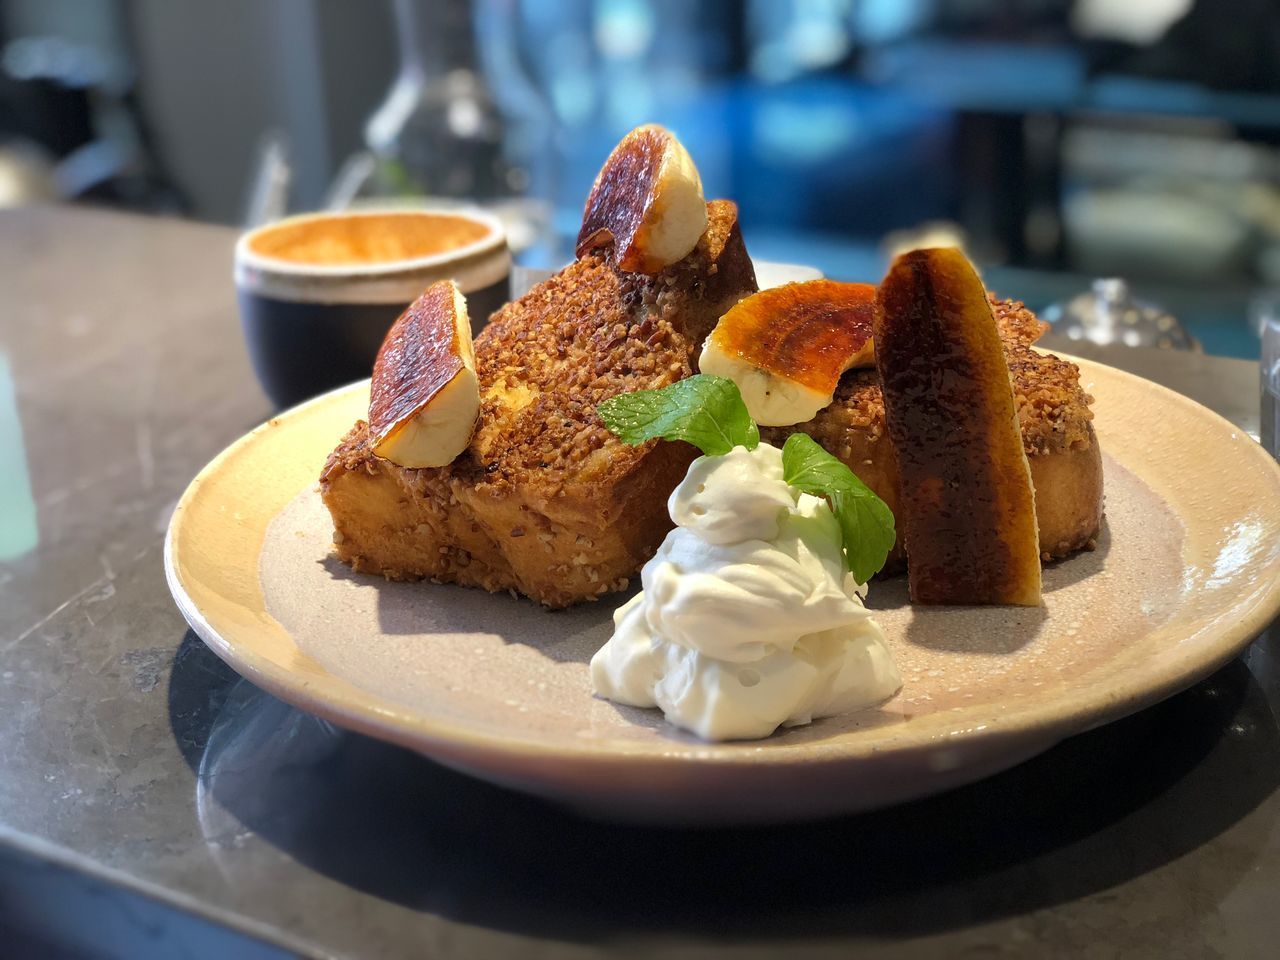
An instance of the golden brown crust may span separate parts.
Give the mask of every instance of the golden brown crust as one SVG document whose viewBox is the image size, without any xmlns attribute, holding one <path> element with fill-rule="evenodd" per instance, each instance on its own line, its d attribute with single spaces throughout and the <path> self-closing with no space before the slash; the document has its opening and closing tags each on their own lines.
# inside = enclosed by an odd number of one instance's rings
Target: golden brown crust
<svg viewBox="0 0 1280 960">
<path fill-rule="evenodd" d="M 830 395 L 844 371 L 873 356 L 872 329 L 876 290 L 875 285 L 818 279 L 769 288 L 741 301 L 723 316 L 711 335 L 710 342 L 724 354 L 755 367 L 782 376 L 822 394 Z"/>
<path fill-rule="evenodd" d="M 670 382 L 694 369 L 697 350 L 724 310 L 757 286 L 731 203 L 712 201 L 707 232 L 694 254 L 654 278 L 620 274 L 608 264 L 608 252 L 576 263 L 502 310 L 476 341 L 477 365 L 483 392 L 481 424 L 470 450 L 447 468 L 413 471 L 373 456 L 365 424 L 358 423 L 328 459 L 321 488 L 335 521 L 335 551 L 355 569 L 399 579 L 430 578 L 500 590 L 516 589 L 550 606 L 563 606 L 619 589 L 651 554 L 670 526 L 665 500 L 695 453 L 685 444 L 664 443 L 628 448 L 604 431 L 590 406 L 594 398 Z M 1042 552 L 1061 557 L 1091 544 L 1101 516 L 1101 467 L 1087 403 L 1075 366 L 1029 349 L 1046 327 L 1019 302 L 992 299 L 1010 364 L 1038 502 Z M 809 433 L 853 468 L 893 509 L 897 501 L 896 465 L 883 432 L 883 407 L 874 370 L 853 370 L 843 376 L 834 403 L 806 425 L 761 431 L 779 444 L 795 428 Z M 906 558 L 896 548 L 885 571 L 902 570 Z"/>
<path fill-rule="evenodd" d="M 988 298 L 992 306 L 992 311 L 1005 344 L 1016 343 L 1027 345 L 1033 344 L 1049 329 L 1049 325 L 1040 319 L 1020 301 L 1003 299 L 989 292 Z"/>
<path fill-rule="evenodd" d="M 1089 444 L 1092 399 L 1080 388 L 1078 367 L 1053 355 L 1036 351 L 1031 345 L 1045 326 L 1019 302 L 993 299 L 993 307 L 1008 362 L 1028 457 Z M 791 427 L 765 428 L 770 437 L 782 437 L 798 429 L 810 434 L 834 454 L 845 458 L 839 449 L 849 443 L 848 434 L 858 431 L 872 441 L 880 439 L 884 429 L 884 407 L 878 377 L 874 369 L 854 369 L 843 375 L 832 403 L 807 423 Z"/>
<path fill-rule="evenodd" d="M 1093 549 L 1103 516 L 1103 476 L 1100 449 L 1094 437 L 1091 425 L 1086 425 L 1088 440 L 1080 446 L 1045 455 L 1028 458 L 1033 486 L 1036 491 L 1036 506 L 1040 535 L 1041 558 L 1046 561 L 1064 558 L 1083 549 Z"/>
<path fill-rule="evenodd" d="M 1037 494 L 1037 514 L 1042 555 L 1057 559 L 1087 547 L 1097 535 L 1102 515 L 1101 460 L 1092 425 L 1091 397 L 1080 387 L 1077 365 L 1031 347 L 1047 326 L 1020 302 L 993 298 L 992 305 L 1008 360 L 1026 455 Z M 894 455 L 885 432 L 883 400 L 876 371 L 869 369 L 851 370 L 843 376 L 832 403 L 807 423 L 789 427 L 761 428 L 762 439 L 780 445 L 790 432 L 803 431 L 844 462 L 893 509 L 897 508 L 899 483 Z M 905 568 L 905 556 L 899 543 L 891 554 L 884 573 L 896 573 Z"/>
<path fill-rule="evenodd" d="M 620 588 L 657 546 L 671 525 L 664 503 L 697 451 L 685 444 L 653 443 L 631 448 L 606 431 L 595 410 L 600 401 L 620 393 L 663 386 L 692 374 L 698 348 L 723 311 L 756 288 L 753 268 L 742 240 L 733 203 L 714 201 L 708 205 L 709 227 L 693 254 L 655 276 L 624 273 L 613 266 L 609 247 L 578 261 L 496 313 L 474 344 L 482 394 L 480 423 L 468 449 L 446 468 L 405 469 L 372 455 L 366 425 L 358 423 L 329 458 L 321 478 L 322 494 L 335 520 L 335 551 L 348 564 L 396 579 L 430 578 L 496 589 L 515 589 L 550 606 L 562 606 Z"/>
<path fill-rule="evenodd" d="M 1078 449 L 1093 444 L 1091 397 L 1079 386 L 1079 367 L 1052 354 L 1043 353 L 1023 343 L 1006 344 L 1005 353 L 1009 366 L 1026 452 L 1029 457 Z"/>
<path fill-rule="evenodd" d="M 406 309 L 389 330 L 377 355 L 371 380 L 369 414 L 370 428 L 377 442 L 381 442 L 411 419 L 464 368 L 464 349 L 459 341 L 458 324 L 468 318 L 456 316 L 455 287 L 451 281 L 443 280 L 432 284 Z"/>
<path fill-rule="evenodd" d="M 481 420 L 472 448 L 451 466 L 454 473 L 484 491 L 496 493 L 534 483 L 553 493 L 566 486 L 612 484 L 629 475 L 653 447 L 628 447 L 607 431 L 594 409 L 601 401 L 624 392 L 661 387 L 692 374 L 697 349 L 724 309 L 755 288 L 755 279 L 736 225 L 736 208 L 722 200 L 709 205 L 710 228 L 692 255 L 655 276 L 620 272 L 607 260 L 607 253 L 585 257 L 497 312 L 476 341 L 477 371 L 483 389 Z"/>
<path fill-rule="evenodd" d="M 574 254 L 580 259 L 599 244 L 612 242 L 620 265 L 627 270 L 649 273 L 650 260 L 638 239 L 644 230 L 644 221 L 654 201 L 661 168 L 671 149 L 682 149 L 668 131 L 655 125 L 646 125 L 633 130 L 624 137 L 605 162 L 588 196 Z"/>
</svg>

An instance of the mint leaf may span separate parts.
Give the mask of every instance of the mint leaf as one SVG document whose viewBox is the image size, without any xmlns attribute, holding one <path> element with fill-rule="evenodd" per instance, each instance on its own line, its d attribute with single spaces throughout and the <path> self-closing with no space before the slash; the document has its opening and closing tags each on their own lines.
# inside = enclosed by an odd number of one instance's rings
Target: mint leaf
<svg viewBox="0 0 1280 960">
<path fill-rule="evenodd" d="M 896 540 L 893 514 L 885 503 L 868 488 L 846 465 L 830 454 L 805 433 L 793 433 L 786 441 L 783 448 L 784 480 L 807 494 L 826 497 L 841 527 L 845 564 L 859 584 L 865 583 L 882 568 Z"/>
<path fill-rule="evenodd" d="M 873 496 L 869 490 L 844 463 L 829 453 L 806 433 L 793 433 L 787 439 L 783 448 L 784 479 L 789 484 L 807 493 L 818 496 L 825 496 L 834 491 L 860 489 Z"/>
<path fill-rule="evenodd" d="M 634 446 L 655 438 L 688 441 L 707 455 L 724 455 L 739 445 L 755 450 L 759 443 L 759 432 L 746 407 L 736 383 L 726 378 L 699 374 L 660 389 L 623 394 L 600 403 L 597 409 L 606 426 L 623 441 Z M 783 448 L 784 480 L 805 493 L 825 497 L 840 524 L 845 565 L 861 585 L 882 568 L 896 540 L 893 513 L 853 472 L 806 434 L 796 433 L 789 436 Z"/>
<path fill-rule="evenodd" d="M 846 566 L 859 584 L 864 584 L 883 567 L 896 541 L 895 518 L 888 506 L 867 487 L 862 496 L 849 491 L 838 491 L 830 495 L 829 501 L 841 527 Z"/>
<path fill-rule="evenodd" d="M 759 430 L 749 414 L 736 384 L 727 378 L 699 374 L 657 390 L 644 390 L 620 395 L 602 402 L 597 409 L 606 426 L 626 444 L 637 445 L 654 438 L 687 441 L 707 455 L 724 455 L 739 445 L 754 450 L 759 442 Z"/>
</svg>

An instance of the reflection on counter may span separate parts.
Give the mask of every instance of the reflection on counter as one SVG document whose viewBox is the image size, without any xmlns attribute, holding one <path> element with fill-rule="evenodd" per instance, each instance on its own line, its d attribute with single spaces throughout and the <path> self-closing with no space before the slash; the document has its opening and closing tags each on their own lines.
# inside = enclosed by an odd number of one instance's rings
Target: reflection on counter
<svg viewBox="0 0 1280 960">
<path fill-rule="evenodd" d="M 7 355 L 0 351 L 0 562 L 15 560 L 35 549 L 39 540 L 36 510 L 27 463 L 21 419 L 19 415 L 15 385 Z M 4 573 L 0 570 L 0 584 L 4 579 Z"/>
<path fill-rule="evenodd" d="M 697 831 L 607 824 L 458 774 L 407 750 L 338 729 L 288 706 L 234 675 L 189 632 L 175 660 L 170 689 L 170 720 L 175 739 L 198 774 L 197 801 L 203 833 L 229 884 L 262 860 L 254 850 L 261 842 L 353 889 L 456 923 L 456 956 L 485 936 L 476 927 L 584 943 L 601 938 L 694 935 L 712 940 L 861 934 L 902 939 L 971 925 L 975 903 L 986 917 L 1020 915 L 1126 885 L 1131 899 L 1098 898 L 1097 909 L 1167 918 L 1187 854 L 1231 828 L 1239 830 L 1239 850 L 1261 851 L 1276 823 L 1274 808 L 1259 806 L 1280 784 L 1280 769 L 1257 760 L 1278 748 L 1280 732 L 1265 689 L 1240 659 L 1208 679 L 1154 708 L 1075 738 L 1012 770 L 944 795 L 862 815 L 806 824 Z M 1232 871 L 1198 872 L 1196 904 L 1208 911 L 1236 887 L 1251 861 L 1246 855 Z"/>
</svg>

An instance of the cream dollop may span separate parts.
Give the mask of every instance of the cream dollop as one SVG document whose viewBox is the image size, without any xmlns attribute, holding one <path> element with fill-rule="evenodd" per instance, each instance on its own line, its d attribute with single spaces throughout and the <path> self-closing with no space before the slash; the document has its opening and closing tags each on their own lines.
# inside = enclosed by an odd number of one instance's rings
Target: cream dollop
<svg viewBox="0 0 1280 960">
<path fill-rule="evenodd" d="M 615 634 L 591 659 L 591 676 L 597 694 L 633 706 L 660 707 L 669 721 L 710 740 L 766 737 L 777 728 L 872 705 L 895 694 L 902 682 L 885 646 L 883 633 L 861 602 L 862 593 L 842 564 L 840 524 L 822 499 L 799 492 L 784 481 L 781 450 L 761 442 L 753 451 L 737 446 L 728 455 L 697 458 L 669 500 L 669 513 L 677 525 L 641 572 L 643 590 L 614 613 Z"/>
</svg>

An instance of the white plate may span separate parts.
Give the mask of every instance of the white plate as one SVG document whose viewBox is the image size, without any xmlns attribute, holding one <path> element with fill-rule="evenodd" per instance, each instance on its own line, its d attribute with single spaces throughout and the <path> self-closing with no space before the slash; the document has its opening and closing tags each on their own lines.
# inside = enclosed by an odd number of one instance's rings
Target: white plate
<svg viewBox="0 0 1280 960">
<path fill-rule="evenodd" d="M 166 545 L 167 574 L 175 599 L 197 634 L 243 675 L 284 700 L 362 732 L 404 745 L 476 775 L 619 818 L 730 822 L 789 819 L 870 808 L 945 789 L 1006 768 L 1071 735 L 1149 705 L 1200 679 L 1240 651 L 1280 609 L 1280 468 L 1250 438 L 1205 408 L 1152 383 L 1081 359 L 1082 382 L 1096 398 L 1096 428 L 1104 452 L 1108 522 L 1098 550 L 1046 568 L 1044 608 L 911 608 L 901 580 L 873 584 L 871 598 L 906 680 L 902 693 L 883 707 L 781 732 L 764 741 L 707 745 L 664 724 L 659 713 L 615 706 L 592 696 L 585 662 L 608 634 L 615 598 L 554 614 L 526 601 L 452 586 L 392 583 L 352 573 L 328 556 L 331 528 L 314 486 L 325 456 L 367 405 L 367 383 L 333 392 L 283 414 L 230 446 L 193 481 L 173 516 Z"/>
</svg>

